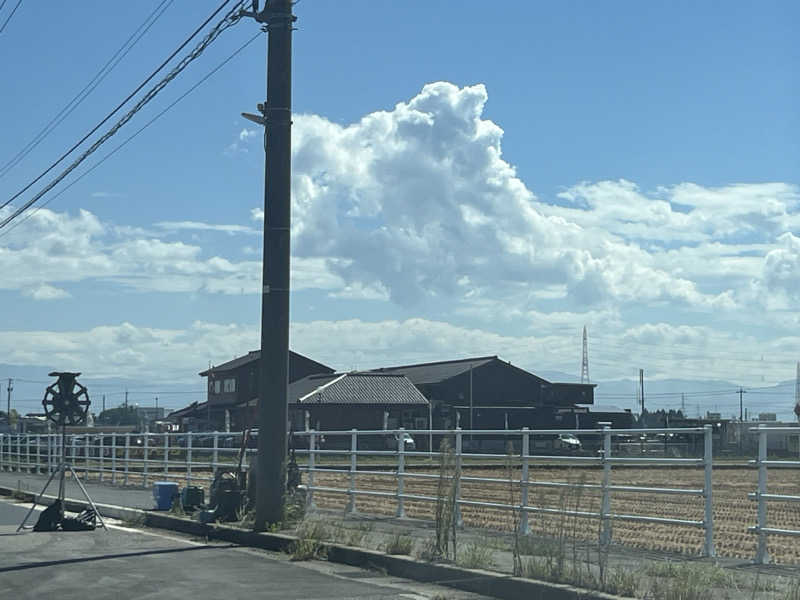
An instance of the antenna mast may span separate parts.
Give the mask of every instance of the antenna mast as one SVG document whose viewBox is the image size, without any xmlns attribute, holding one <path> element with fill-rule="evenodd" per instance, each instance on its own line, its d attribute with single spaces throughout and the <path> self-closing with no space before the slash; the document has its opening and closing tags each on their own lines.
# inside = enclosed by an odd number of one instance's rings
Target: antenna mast
<svg viewBox="0 0 800 600">
<path fill-rule="evenodd" d="M 588 353 L 588 345 L 587 330 L 586 326 L 583 327 L 582 350 L 581 381 L 582 384 L 589 384 L 590 382 L 589 374 Z"/>
</svg>

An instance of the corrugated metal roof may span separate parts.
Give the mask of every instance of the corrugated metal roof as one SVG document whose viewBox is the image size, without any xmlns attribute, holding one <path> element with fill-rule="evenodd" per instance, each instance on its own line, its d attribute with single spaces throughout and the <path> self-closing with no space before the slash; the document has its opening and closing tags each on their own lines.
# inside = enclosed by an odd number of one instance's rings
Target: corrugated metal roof
<svg viewBox="0 0 800 600">
<path fill-rule="evenodd" d="M 343 374 L 319 376 L 309 376 L 290 385 L 290 402 L 308 406 L 322 404 L 345 405 L 361 404 L 374 405 L 427 405 L 428 401 L 404 375 L 364 372 Z"/>
<path fill-rule="evenodd" d="M 416 385 L 436 383 L 452 378 L 473 369 L 498 359 L 497 356 L 475 358 L 417 364 L 394 367 L 388 367 L 372 370 L 373 373 L 384 373 L 401 374 L 405 376 Z"/>
</svg>

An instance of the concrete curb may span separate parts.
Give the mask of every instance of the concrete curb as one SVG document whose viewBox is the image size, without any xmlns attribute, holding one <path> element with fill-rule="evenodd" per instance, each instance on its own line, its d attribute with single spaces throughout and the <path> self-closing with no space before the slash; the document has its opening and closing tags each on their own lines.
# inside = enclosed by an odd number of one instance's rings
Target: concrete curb
<svg viewBox="0 0 800 600">
<path fill-rule="evenodd" d="M 523 597 L 532 600 L 622 600 L 622 597 L 604 593 L 481 570 L 464 568 L 453 565 L 421 561 L 407 556 L 389 555 L 375 551 L 329 543 L 321 543 L 327 552 L 327 561 L 378 570 L 393 576 L 445 586 L 507 600 L 515 600 Z M 286 551 L 297 538 L 289 535 L 277 533 L 259 533 L 222 525 L 205 525 L 193 520 L 177 517 L 163 512 L 149 511 L 96 503 L 101 515 L 120 520 L 135 521 L 143 526 L 180 532 L 186 534 L 272 551 Z M 25 502 L 32 502 L 36 494 L 0 486 L 0 496 L 24 496 Z M 86 502 L 67 499 L 65 503 L 65 510 L 77 512 L 88 507 Z M 42 500 L 51 501 L 56 497 L 45 495 Z"/>
</svg>

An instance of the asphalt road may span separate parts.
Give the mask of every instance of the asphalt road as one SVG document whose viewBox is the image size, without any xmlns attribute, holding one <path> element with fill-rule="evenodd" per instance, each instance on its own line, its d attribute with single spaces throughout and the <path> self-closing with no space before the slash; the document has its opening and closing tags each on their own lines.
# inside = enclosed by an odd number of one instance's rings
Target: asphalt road
<svg viewBox="0 0 800 600">
<path fill-rule="evenodd" d="M 293 563 L 283 554 L 210 543 L 170 534 L 113 527 L 108 532 L 101 530 L 91 532 L 13 533 L 26 512 L 26 507 L 0 501 L 0 598 L 29 599 L 56 598 L 60 600 L 109 599 L 115 600 L 168 598 L 174 600 L 249 598 L 292 600 L 348 599 L 353 600 L 420 600 L 437 597 L 476 600 L 485 597 L 387 576 L 380 573 L 321 561 Z"/>
</svg>

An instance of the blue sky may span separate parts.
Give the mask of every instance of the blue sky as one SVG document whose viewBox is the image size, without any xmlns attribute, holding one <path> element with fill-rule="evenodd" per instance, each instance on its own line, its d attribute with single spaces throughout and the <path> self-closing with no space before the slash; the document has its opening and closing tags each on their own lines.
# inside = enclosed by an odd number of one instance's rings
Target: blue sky
<svg viewBox="0 0 800 600">
<path fill-rule="evenodd" d="M 507 2 L 489 11 L 485 2 L 416 2 L 304 0 L 296 6 L 297 30 L 294 37 L 293 348 L 342 370 L 495 353 L 533 371 L 579 372 L 581 328 L 589 326 L 591 375 L 598 381 L 634 376 L 642 366 L 650 377 L 732 381 L 753 387 L 791 379 L 800 355 L 800 212 L 798 126 L 800 45 L 791 31 L 800 16 L 796 3 Z M 263 156 L 259 131 L 239 116 L 265 97 L 263 36 L 107 162 L 12 231 L 0 230 L 0 350 L 4 364 L 80 370 L 102 377 L 126 377 L 191 386 L 199 370 L 257 347 L 258 336 Z M 0 95 L 0 166 L 15 155 L 92 77 L 157 5 L 155 1 L 121 4 L 82 1 L 55 17 L 47 4 L 24 2 L 0 38 L 0 69 L 8 93 Z M 172 2 L 144 37 L 72 114 L 0 182 L 4 202 L 109 112 L 217 6 L 217 1 Z M 242 22 L 228 31 L 77 172 L 91 165 L 259 31 L 253 22 Z"/>
</svg>

